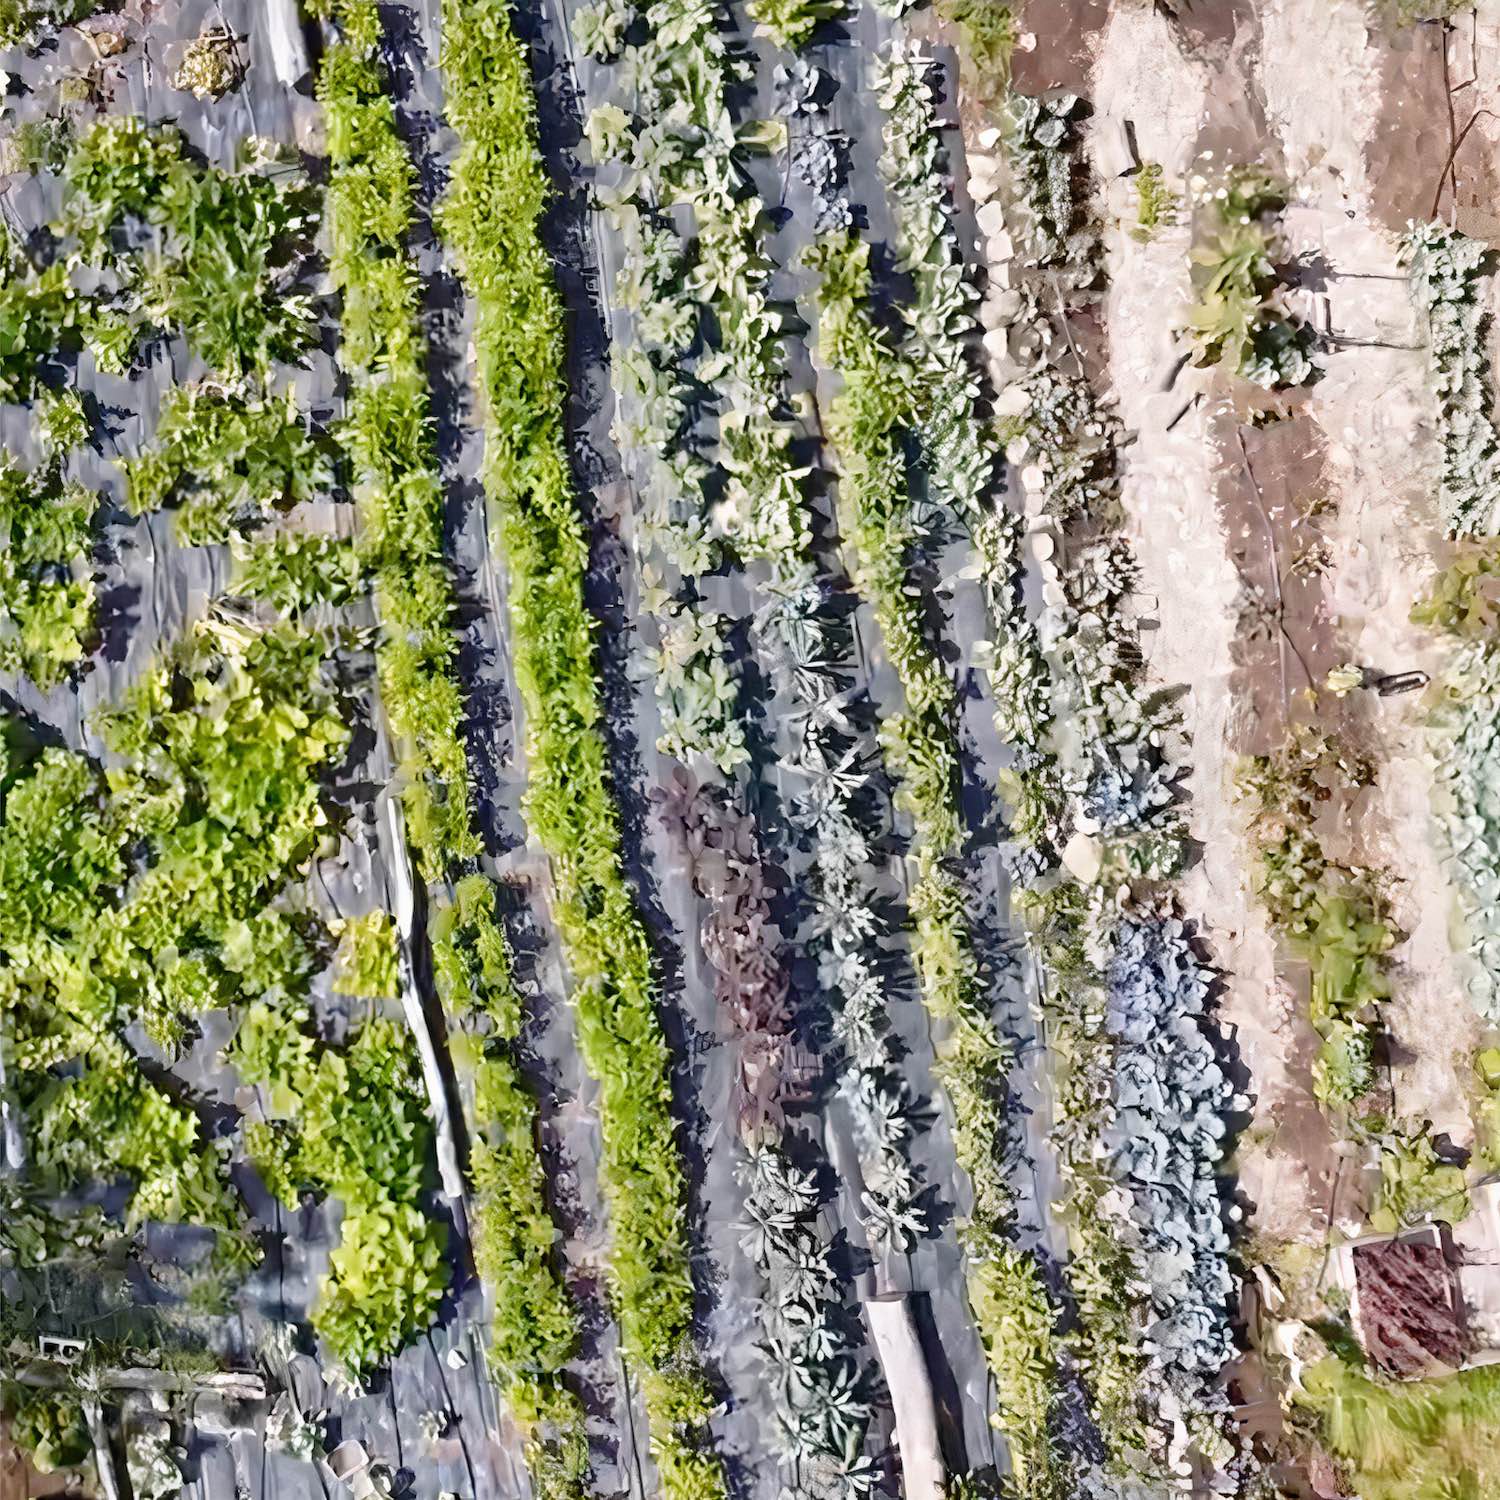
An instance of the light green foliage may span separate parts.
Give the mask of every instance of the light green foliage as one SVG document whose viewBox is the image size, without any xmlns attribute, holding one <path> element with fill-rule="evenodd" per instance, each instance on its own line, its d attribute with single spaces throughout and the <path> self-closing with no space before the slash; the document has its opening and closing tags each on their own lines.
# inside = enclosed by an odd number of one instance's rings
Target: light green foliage
<svg viewBox="0 0 1500 1500">
<path fill-rule="evenodd" d="M 43 391 L 39 396 L 36 409 L 36 419 L 42 443 L 50 457 L 58 458 L 87 443 L 90 435 L 91 425 L 80 394 L 76 388 L 69 386 L 57 391 Z"/>
<path fill-rule="evenodd" d="M 189 545 L 226 541 L 234 530 L 266 521 L 279 509 L 319 496 L 333 485 L 332 465 L 324 444 L 308 431 L 298 415 L 290 387 L 283 395 L 257 395 L 240 389 L 204 384 L 171 388 L 164 399 L 153 444 L 138 457 L 119 460 L 125 477 L 125 509 L 137 516 L 176 503 L 178 539 Z"/>
<path fill-rule="evenodd" d="M 1468 1216 L 1471 1205 L 1464 1172 L 1460 1166 L 1443 1161 L 1437 1153 L 1428 1123 L 1416 1129 L 1391 1131 L 1382 1142 L 1380 1162 L 1381 1180 L 1375 1205 L 1370 1214 L 1370 1228 L 1387 1234 L 1430 1219 L 1456 1224 Z"/>
<path fill-rule="evenodd" d="M 1347 1464 L 1354 1491 L 1364 1500 L 1475 1500 L 1500 1492 L 1500 1368 L 1489 1366 L 1429 1380 L 1392 1382 L 1330 1356 L 1304 1372 L 1297 1402 L 1317 1414 L 1328 1449 Z"/>
<path fill-rule="evenodd" d="M 398 1024 L 380 1019 L 368 1022 L 343 1052 L 316 1044 L 308 1034 L 305 1011 L 278 1012 L 258 1002 L 247 1011 L 231 1057 L 244 1081 L 265 1090 L 269 1117 L 290 1121 L 290 1132 L 262 1131 L 247 1139 L 268 1182 L 285 1194 L 301 1185 L 337 1195 L 346 1208 L 338 1244 L 311 1320 L 336 1355 L 357 1372 L 390 1356 L 430 1323 L 447 1283 L 443 1229 L 426 1218 L 419 1207 L 432 1160 L 432 1131 L 409 1039 Z"/>
<path fill-rule="evenodd" d="M 428 881 L 452 881 L 453 896 L 436 896 L 429 930 L 435 979 L 449 1013 L 479 1012 L 495 1030 L 479 1066 L 471 1124 L 476 1252 L 480 1273 L 496 1297 L 494 1348 L 512 1410 L 528 1432 L 527 1459 L 534 1487 L 543 1500 L 570 1500 L 585 1493 L 588 1465 L 582 1410 L 559 1376 L 577 1338 L 576 1315 L 556 1268 L 553 1229 L 527 1100 L 507 1048 L 520 1032 L 521 1010 L 490 880 L 470 868 L 481 848 L 473 823 L 462 734 L 463 703 L 453 664 L 452 584 L 442 563 L 444 496 L 432 448 L 418 284 L 405 244 L 412 223 L 412 171 L 377 58 L 380 16 L 371 0 L 332 0 L 327 7 L 341 35 L 325 52 L 317 89 L 328 121 L 334 278 L 345 301 L 340 363 L 351 376 L 351 409 L 344 437 L 355 467 L 364 570 L 373 579 L 383 632 L 377 655 L 382 696 L 401 761 L 407 831 Z M 485 94 L 481 63 L 470 89 Z"/>
<path fill-rule="evenodd" d="M 1159 162 L 1147 161 L 1142 163 L 1135 177 L 1137 200 L 1137 219 L 1131 231 L 1132 237 L 1143 243 L 1149 242 L 1160 228 L 1177 223 L 1177 197 L 1167 185 L 1163 168 Z"/>
<path fill-rule="evenodd" d="M 94 545 L 93 522 L 97 496 L 79 485 L 63 482 L 57 464 L 29 472 L 8 456 L 0 455 L 0 670 L 24 673 L 45 690 L 58 686 L 83 659 L 94 630 L 95 585 L 91 557 Z"/>
<path fill-rule="evenodd" d="M 1330 801 L 1371 783 L 1371 766 L 1339 741 L 1304 728 L 1279 752 L 1247 761 L 1240 775 L 1241 794 L 1252 801 L 1252 833 L 1260 868 L 1260 894 L 1273 924 L 1312 971 L 1311 1019 L 1324 1042 L 1314 1069 L 1314 1090 L 1325 1105 L 1346 1110 L 1373 1086 L 1373 1042 L 1379 1026 L 1372 1011 L 1391 994 L 1387 952 L 1395 942 L 1375 876 L 1370 871 L 1340 866 L 1327 859 L 1316 824 Z"/>
<path fill-rule="evenodd" d="M 7 140 L 0 144 L 0 157 L 7 171 L 24 171 L 33 174 L 43 171 L 59 171 L 63 167 L 72 139 L 72 124 L 68 117 L 48 115 L 18 123 Z"/>
<path fill-rule="evenodd" d="M 387 912 L 377 909 L 344 922 L 332 980 L 335 993 L 370 998 L 395 998 L 399 992 L 398 957 L 398 936 L 394 922 Z"/>
<path fill-rule="evenodd" d="M 283 174 L 273 178 L 254 170 L 229 172 L 192 159 L 181 134 L 172 126 L 152 126 L 131 115 L 105 115 L 78 139 L 64 170 L 67 193 L 63 223 L 90 264 L 111 266 L 131 310 L 153 328 L 180 329 L 207 363 L 222 376 L 267 375 L 274 363 L 295 360 L 313 338 L 311 299 L 298 288 L 302 256 L 316 225 L 316 200 L 304 180 Z M 132 217 L 155 229 L 155 248 L 145 257 L 119 250 L 116 232 Z"/>
<path fill-rule="evenodd" d="M 743 726 L 737 713 L 738 684 L 726 657 L 724 632 L 729 622 L 725 617 L 690 604 L 665 606 L 660 616 L 661 644 L 651 655 L 662 712 L 662 730 L 656 748 L 688 764 L 704 758 L 725 776 L 750 759 Z"/>
<path fill-rule="evenodd" d="M 1466 641 L 1490 641 L 1500 638 L 1500 543 L 1485 540 L 1458 542 L 1454 559 L 1436 578 L 1428 593 L 1412 609 L 1412 621 L 1455 635 Z"/>
<path fill-rule="evenodd" d="M 756 23 L 756 33 L 769 38 L 779 47 L 789 50 L 798 50 L 807 44 L 820 24 L 843 15 L 845 11 L 845 0 L 748 0 L 746 11 Z"/>
<path fill-rule="evenodd" d="M 171 79 L 172 88 L 191 93 L 199 100 L 210 99 L 217 100 L 238 86 L 244 74 L 234 35 L 222 26 L 211 26 L 204 29 L 189 45 Z"/>
<path fill-rule="evenodd" d="M 1005 93 L 1009 85 L 1011 62 L 1018 31 L 1012 8 L 1001 0 L 941 0 L 939 14 L 957 27 L 960 39 L 959 51 L 964 83 L 983 104 L 993 102 Z"/>
<path fill-rule="evenodd" d="M 1285 193 L 1259 167 L 1232 168 L 1221 187 L 1207 198 L 1201 212 L 1211 227 L 1192 251 L 1195 302 L 1189 313 L 1189 327 L 1195 346 L 1194 363 L 1224 365 L 1256 384 L 1269 389 L 1300 385 L 1316 373 L 1308 354 L 1312 331 L 1289 315 L 1284 308 L 1274 260 L 1278 247 L 1269 219 L 1285 204 Z"/>
<path fill-rule="evenodd" d="M 78 343 L 78 326 L 85 306 L 69 280 L 67 266 L 61 261 L 38 270 L 5 233 L 0 249 L 0 401 L 15 402 L 27 400 L 36 392 L 38 366 Z"/>
<path fill-rule="evenodd" d="M 235 559 L 234 590 L 249 597 L 266 600 L 285 615 L 297 616 L 320 604 L 339 606 L 349 603 L 361 592 L 362 578 L 358 554 L 352 542 L 333 536 L 296 530 L 279 530 L 249 539 L 233 538 L 231 544 Z"/>
<path fill-rule="evenodd" d="M 633 13 L 633 8 L 628 0 L 598 0 L 592 4 L 582 7 L 576 12 L 572 25 L 573 36 L 581 51 L 599 61 L 609 61 L 619 56 Z"/>
<path fill-rule="evenodd" d="M 496 0 L 447 0 L 444 6 L 444 70 L 450 116 L 462 144 L 439 225 L 454 248 L 476 307 L 475 346 L 487 419 L 483 483 L 497 511 L 509 576 L 508 592 L 516 678 L 525 706 L 531 779 L 525 809 L 530 828 L 551 857 L 555 884 L 554 916 L 575 985 L 580 1047 L 601 1088 L 602 1176 L 609 1204 L 612 1244 L 610 1279 L 627 1357 L 642 1375 L 655 1455 L 667 1495 L 675 1500 L 708 1500 L 725 1492 L 719 1461 L 694 1440 L 708 1394 L 690 1367 L 693 1294 L 687 1255 L 684 1178 L 670 1111 L 670 1055 L 656 1012 L 649 946 L 622 871 L 618 814 L 609 789 L 594 663 L 593 624 L 582 599 L 588 548 L 570 490 L 565 444 L 562 309 L 537 226 L 548 192 L 536 149 L 535 109 L 526 57 L 511 30 L 507 8 Z"/>
</svg>

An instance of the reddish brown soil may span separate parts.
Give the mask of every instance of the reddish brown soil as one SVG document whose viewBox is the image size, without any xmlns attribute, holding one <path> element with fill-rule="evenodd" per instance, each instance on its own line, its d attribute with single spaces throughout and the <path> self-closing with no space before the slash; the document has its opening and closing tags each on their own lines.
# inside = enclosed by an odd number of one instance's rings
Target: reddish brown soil
<svg viewBox="0 0 1500 1500">
<path fill-rule="evenodd" d="M 1417 1377 L 1431 1373 L 1435 1367 L 1457 1368 L 1465 1356 L 1466 1337 L 1457 1309 L 1457 1290 L 1454 1274 L 1438 1245 L 1394 1241 L 1357 1247 L 1353 1252 L 1361 1336 L 1367 1352 L 1381 1369 L 1394 1376 Z"/>
<path fill-rule="evenodd" d="M 1475 111 L 1473 83 L 1477 70 L 1473 49 L 1475 17 L 1469 16 L 1449 28 L 1434 23 L 1372 34 L 1371 42 L 1378 55 L 1381 113 L 1366 152 L 1374 218 L 1387 228 L 1400 231 L 1410 219 L 1423 220 L 1452 211 L 1458 228 L 1476 237 L 1493 240 L 1500 232 L 1496 178 L 1484 133 L 1477 127 L 1467 129 Z"/>
</svg>

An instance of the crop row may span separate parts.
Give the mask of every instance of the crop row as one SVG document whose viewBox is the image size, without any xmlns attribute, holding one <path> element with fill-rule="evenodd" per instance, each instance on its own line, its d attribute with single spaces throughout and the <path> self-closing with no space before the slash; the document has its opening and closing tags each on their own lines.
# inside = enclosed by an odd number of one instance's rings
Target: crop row
<svg viewBox="0 0 1500 1500">
<path fill-rule="evenodd" d="M 515 671 L 526 714 L 527 822 L 553 862 L 553 914 L 571 974 L 582 1055 L 601 1087 L 602 1178 L 611 1214 L 610 1282 L 627 1360 L 640 1379 L 662 1484 L 668 1496 L 710 1497 L 723 1492 L 722 1466 L 700 1436 L 714 1403 L 692 1351 L 693 1295 L 686 1231 L 687 1188 L 671 1112 L 671 1057 L 656 1010 L 657 996 L 646 932 L 623 874 L 619 815 L 610 786 L 595 664 L 595 624 L 582 598 L 589 548 L 570 482 L 565 442 L 562 308 L 538 230 L 549 193 L 538 156 L 535 112 L 526 55 L 513 33 L 507 7 L 496 0 L 447 0 L 443 7 L 443 64 L 449 115 L 461 143 L 439 227 L 456 252 L 477 315 L 474 339 L 486 437 L 482 477 L 508 568 L 508 598 Z"/>
<path fill-rule="evenodd" d="M 440 995 L 454 1022 L 479 1031 L 471 1107 L 470 1173 L 476 1262 L 496 1305 L 492 1344 L 503 1392 L 529 1436 L 528 1458 L 539 1492 L 557 1497 L 581 1492 L 588 1470 L 582 1410 L 562 1374 L 579 1341 L 576 1315 L 554 1259 L 555 1237 L 536 1140 L 535 1107 L 525 1088 L 514 1051 L 522 1020 L 505 934 L 495 915 L 496 890 L 475 865 L 481 846 L 474 819 L 462 732 L 464 705 L 454 663 L 453 584 L 443 560 L 444 492 L 434 456 L 417 277 L 405 245 L 412 225 L 413 166 L 398 129 L 380 61 L 381 19 L 370 0 L 336 0 L 329 10 L 340 34 L 325 52 L 317 84 L 328 131 L 331 271 L 343 302 L 340 362 L 351 381 L 343 436 L 355 470 L 363 565 L 371 577 L 382 630 L 376 665 L 397 752 L 406 828 L 425 880 L 440 887 L 427 931 Z"/>
<path fill-rule="evenodd" d="M 875 1246 L 909 1250 L 926 1227 L 908 1154 L 915 1110 L 906 1085 L 892 1065 L 882 983 L 891 969 L 879 952 L 869 835 L 853 812 L 868 778 L 854 735 L 832 699 L 850 664 L 850 641 L 834 615 L 812 548 L 808 474 L 791 456 L 800 431 L 787 402 L 784 316 L 770 299 L 773 266 L 764 245 L 764 210 L 741 158 L 764 145 L 773 132 L 736 130 L 729 122 L 728 94 L 743 70 L 711 7 L 661 5 L 639 39 L 605 50 L 623 53 L 636 89 L 628 104 L 596 107 L 589 125 L 605 206 L 626 248 L 616 295 L 632 316 L 635 341 L 616 345 L 617 438 L 637 456 L 643 510 L 636 531 L 647 608 L 662 619 L 663 651 L 709 617 L 698 611 L 700 576 L 726 561 L 763 565 L 769 575 L 750 638 L 768 681 L 787 696 L 783 766 L 808 787 L 793 799 L 793 817 L 812 850 L 813 941 L 845 1056 L 844 1094 L 855 1114 L 864 1189 L 862 1224 Z M 814 1483 L 808 1460 L 848 1486 L 871 1481 L 859 1448 L 871 1415 L 865 1391 L 853 1389 L 852 1347 L 836 1319 L 847 1292 L 829 1279 L 815 1297 L 820 1340 L 795 1356 L 775 1330 L 796 1307 L 797 1263 L 826 1257 L 804 1226 L 785 1244 L 752 1227 L 746 1243 L 759 1249 L 767 1304 L 765 1353 L 800 1490 Z M 698 741 L 670 731 L 659 748 L 725 777 L 748 758 L 736 696 L 720 643 L 702 630 L 702 649 L 683 677 L 659 677 L 664 724 L 679 726 L 681 702 L 712 705 L 694 718 Z M 764 1191 L 803 1175 L 769 1138 L 748 1144 L 751 1217 L 762 1212 Z M 715 463 L 699 430 L 696 385 L 712 380 L 726 398 Z M 696 234 L 686 237 L 666 213 L 674 203 L 690 203 Z M 796 1160 L 805 1159 L 812 1139 L 795 1129 Z M 814 1200 L 802 1204 L 787 1227 L 806 1217 Z M 845 1409 L 836 1426 L 818 1415 Z"/>
<path fill-rule="evenodd" d="M 1223 1152 L 1221 1118 L 1234 1098 L 1213 1057 L 1202 979 L 1164 883 L 1178 867 L 1180 836 L 1171 788 L 1177 773 L 1163 753 L 1170 724 L 1143 684 L 1126 603 L 1134 566 L 1117 530 L 1116 427 L 1081 377 L 1053 369 L 1046 350 L 1067 348 L 1048 312 L 1064 283 L 1077 296 L 1098 281 L 1097 243 L 1084 222 L 1071 120 L 1076 100 L 1009 100 L 1004 214 L 1010 233 L 998 234 L 986 211 L 993 251 L 1016 255 L 995 322 L 1014 349 L 1039 351 L 998 398 L 1009 457 L 1020 466 L 1048 605 L 1033 628 L 1017 589 L 1020 531 L 1012 517 L 953 494 L 978 553 L 992 636 L 985 659 L 999 730 L 1017 752 L 1000 785 L 1011 807 L 1020 897 L 1042 965 L 1042 1001 L 1059 1096 L 1053 1138 L 1070 1191 L 1070 1284 L 1080 1315 L 1063 1344 L 1079 1358 L 1116 1463 L 1154 1441 L 1135 1413 L 1214 1408 L 1213 1376 L 1229 1351 L 1227 1237 L 1214 1174 Z M 884 170 L 908 186 L 895 196 L 906 258 L 927 261 L 925 318 L 911 318 L 915 367 L 931 385 L 930 421 L 961 409 L 964 367 L 927 354 L 925 330 L 974 328 L 935 164 L 935 112 L 920 53 L 909 49 L 885 66 L 884 95 L 891 113 Z M 1165 1189 L 1120 1122 L 1129 1121 L 1175 1163 Z M 1160 1049 L 1142 1052 L 1130 1018 L 1145 1011 L 1164 1027 Z M 1178 1309 L 1179 1287 L 1157 1269 L 1189 1256 L 1193 1295 Z M 927 444 L 961 442 L 965 430 L 949 420 Z M 1038 1494 L 1057 1479 L 1045 1472 L 1029 1480 Z M 1147 1123 L 1141 1105 L 1163 1105 Z M 1047 1454 L 1064 1468 L 1080 1459 Z"/>
</svg>

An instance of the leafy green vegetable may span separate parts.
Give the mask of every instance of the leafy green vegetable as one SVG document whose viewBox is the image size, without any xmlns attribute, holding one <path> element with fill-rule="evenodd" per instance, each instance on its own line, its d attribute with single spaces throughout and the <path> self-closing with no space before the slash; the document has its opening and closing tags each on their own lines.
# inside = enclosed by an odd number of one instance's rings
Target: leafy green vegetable
<svg viewBox="0 0 1500 1500">
<path fill-rule="evenodd" d="M 170 125 L 149 125 L 132 115 L 101 116 L 76 142 L 65 167 L 66 198 L 63 224 L 91 264 L 112 266 L 132 307 L 153 327 L 180 328 L 212 369 L 225 376 L 268 375 L 274 363 L 295 360 L 312 340 L 314 327 L 310 297 L 300 289 L 302 259 L 317 225 L 316 197 L 305 182 L 294 176 L 223 170 L 192 158 L 182 133 Z M 124 231 L 136 220 L 157 230 L 153 248 L 147 255 L 126 249 Z"/>
<path fill-rule="evenodd" d="M 341 945 L 336 956 L 333 984 L 336 993 L 373 998 L 395 998 L 399 992 L 398 963 L 398 940 L 395 924 L 387 912 L 377 909 L 362 916 L 347 920 L 343 925 Z"/>
<path fill-rule="evenodd" d="M 95 584 L 92 561 L 95 494 L 79 485 L 63 482 L 57 462 L 31 473 L 6 455 L 0 455 L 0 669 L 25 673 L 45 690 L 59 685 L 84 658 L 94 633 Z"/>
<path fill-rule="evenodd" d="M 309 431 L 297 413 L 291 387 L 280 396 L 251 394 L 248 390 L 212 384 L 173 387 L 164 398 L 153 445 L 138 457 L 119 460 L 125 479 L 125 507 L 133 516 L 153 512 L 174 501 L 179 506 L 178 534 L 188 545 L 228 540 L 231 531 L 267 521 L 278 510 L 316 497 L 332 488 L 333 470 L 325 442 Z"/>
<path fill-rule="evenodd" d="M 431 444 L 430 413 L 416 276 L 406 245 L 413 214 L 413 173 L 378 59 L 382 22 L 371 0 L 330 0 L 324 7 L 341 33 L 325 52 L 317 88 L 328 121 L 333 276 L 345 302 L 340 362 L 350 377 L 351 403 L 343 437 L 353 462 L 361 522 L 360 551 L 383 627 L 377 654 L 381 693 L 399 755 L 407 830 L 426 880 L 452 885 L 434 898 L 429 933 L 436 984 L 451 1014 L 483 1017 L 492 1030 L 478 1069 L 471 1120 L 476 1256 L 481 1275 L 496 1298 L 493 1351 L 511 1408 L 528 1433 L 527 1458 L 534 1487 L 545 1500 L 572 1500 L 585 1494 L 589 1455 L 582 1408 L 560 1375 L 578 1340 L 577 1317 L 558 1270 L 533 1115 L 509 1051 L 521 1028 L 521 1010 L 491 882 L 472 867 L 481 847 L 474 825 L 462 733 L 463 703 L 453 661 L 453 586 L 442 560 L 444 494 Z"/>
<path fill-rule="evenodd" d="M 685 1184 L 670 1111 L 670 1055 L 656 1014 L 649 943 L 623 874 L 618 813 L 609 789 L 594 660 L 594 624 L 582 600 L 588 548 L 570 490 L 563 409 L 563 318 L 552 270 L 536 231 L 548 194 L 540 163 L 528 63 L 501 0 L 446 0 L 442 58 L 450 115 L 461 144 L 439 226 L 455 249 L 476 307 L 475 345 L 486 412 L 485 488 L 497 510 L 506 560 L 516 679 L 526 707 L 530 783 L 525 806 L 529 826 L 553 860 L 554 916 L 574 980 L 581 1052 L 601 1086 L 602 1174 L 612 1218 L 611 1283 L 626 1356 L 641 1374 L 657 1463 L 667 1495 L 702 1500 L 725 1493 L 721 1465 L 695 1436 L 712 1402 L 692 1363 L 693 1292 L 686 1243 Z"/>
<path fill-rule="evenodd" d="M 1195 364 L 1227 364 L 1245 378 L 1268 389 L 1305 384 L 1316 371 L 1307 353 L 1312 331 L 1285 311 L 1274 261 L 1277 243 L 1265 220 L 1284 205 L 1285 194 L 1262 169 L 1241 166 L 1229 172 L 1221 189 L 1208 197 L 1206 212 L 1212 220 L 1214 239 L 1197 244 L 1192 251 L 1194 289 L 1198 297 L 1189 314 L 1189 328 L 1195 342 Z"/>
</svg>

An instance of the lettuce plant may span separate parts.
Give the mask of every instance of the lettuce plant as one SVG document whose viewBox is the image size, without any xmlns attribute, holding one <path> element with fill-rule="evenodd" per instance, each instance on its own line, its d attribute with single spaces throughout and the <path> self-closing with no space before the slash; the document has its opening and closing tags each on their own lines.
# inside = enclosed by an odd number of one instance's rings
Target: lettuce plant
<svg viewBox="0 0 1500 1500">
<path fill-rule="evenodd" d="M 497 516 L 509 572 L 508 594 L 516 677 L 526 710 L 530 780 L 524 810 L 532 831 L 551 858 L 554 878 L 553 914 L 574 982 L 581 1052 L 600 1087 L 604 1182 L 612 1229 L 610 1280 L 626 1358 L 640 1377 L 661 1483 L 668 1496 L 708 1500 L 725 1492 L 722 1466 L 700 1435 L 714 1405 L 692 1354 L 693 1304 L 685 1225 L 685 1181 L 670 1111 L 670 1055 L 658 1018 L 648 939 L 623 874 L 618 813 L 607 778 L 591 620 L 582 597 L 588 549 L 571 490 L 565 444 L 562 308 L 537 228 L 548 191 L 537 154 L 535 112 L 527 61 L 500 0 L 446 0 L 442 59 L 450 114 L 461 145 L 439 225 L 457 255 L 476 308 L 475 345 L 487 421 L 483 479 Z"/>
<path fill-rule="evenodd" d="M 589 1469 L 582 1407 L 560 1377 L 578 1342 L 577 1315 L 554 1258 L 555 1231 L 536 1145 L 535 1112 L 514 1053 L 523 1018 L 493 884 L 474 867 L 481 847 L 472 806 L 462 728 L 464 706 L 454 663 L 453 584 L 443 564 L 444 493 L 433 448 L 418 286 L 406 243 L 412 224 L 414 174 L 379 60 L 383 24 L 373 0 L 333 0 L 325 8 L 340 34 L 325 50 L 317 88 L 328 121 L 333 274 L 344 301 L 344 338 L 338 356 L 354 388 L 343 441 L 352 459 L 361 524 L 360 569 L 372 579 L 382 631 L 376 654 L 380 686 L 402 772 L 406 828 L 425 880 L 438 886 L 428 930 L 433 968 L 447 1011 L 482 1033 L 469 1113 L 476 1267 L 496 1300 L 492 1346 L 502 1390 L 527 1435 L 527 1460 L 538 1495 L 563 1500 L 583 1494 Z M 497 34 L 478 24 L 470 39 L 510 38 L 499 10 Z M 478 74 L 470 80 L 470 108 L 487 94 Z"/>
<path fill-rule="evenodd" d="M 102 116 L 75 143 L 64 170 L 65 202 L 61 227 L 91 265 L 109 267 L 129 310 L 151 327 L 181 330 L 211 368 L 228 379 L 267 374 L 275 363 L 294 361 L 313 339 L 311 299 L 301 287 L 303 260 L 316 220 L 316 199 L 306 183 L 296 177 L 267 175 L 259 170 L 227 171 L 194 160 L 176 127 L 148 125 L 134 116 Z M 147 256 L 126 248 L 126 227 L 136 221 L 153 227 L 155 249 Z"/>
<path fill-rule="evenodd" d="M 64 480 L 58 459 L 30 473 L 9 457 L 0 456 L 0 621 L 0 670 L 24 673 L 44 689 L 56 687 L 79 667 L 95 635 L 94 516 L 98 496 L 81 486 Z"/>
</svg>

